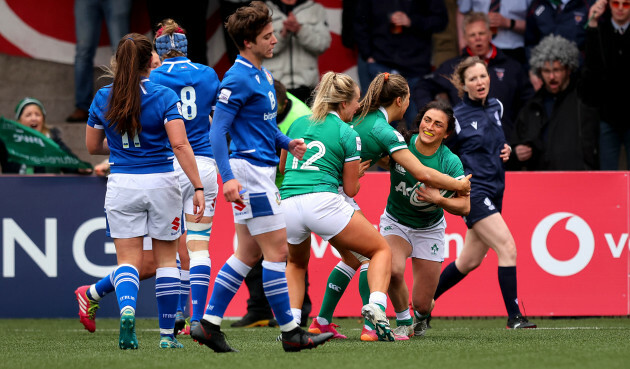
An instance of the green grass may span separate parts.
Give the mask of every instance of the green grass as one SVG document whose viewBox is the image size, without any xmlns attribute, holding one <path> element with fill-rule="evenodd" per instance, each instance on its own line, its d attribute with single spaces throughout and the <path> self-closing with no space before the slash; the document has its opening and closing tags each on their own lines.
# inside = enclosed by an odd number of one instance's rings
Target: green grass
<svg viewBox="0 0 630 369">
<path fill-rule="evenodd" d="M 319 348 L 296 353 L 284 353 L 280 344 L 274 340 L 280 331 L 276 328 L 229 329 L 229 321 L 225 321 L 223 327 L 230 343 L 240 353 L 216 354 L 206 347 L 194 343 L 188 335 L 180 339 L 186 348 L 166 350 L 158 348 L 159 336 L 156 319 L 138 319 L 137 327 L 140 350 L 122 351 L 117 347 L 118 321 L 113 319 L 97 319 L 97 332 L 90 334 L 75 319 L 30 319 L 0 320 L 0 368 L 62 368 L 109 369 L 156 368 L 185 369 L 218 368 L 260 369 L 273 368 L 390 368 L 455 368 L 459 369 L 482 368 L 630 368 L 630 318 L 550 319 L 534 319 L 541 329 L 513 331 L 505 330 L 505 319 L 434 319 L 425 337 L 415 337 L 405 342 L 363 342 L 359 340 L 361 322 L 357 319 L 339 319 L 334 322 L 341 325 L 340 332 L 347 335 L 349 339 L 332 341 Z"/>
</svg>

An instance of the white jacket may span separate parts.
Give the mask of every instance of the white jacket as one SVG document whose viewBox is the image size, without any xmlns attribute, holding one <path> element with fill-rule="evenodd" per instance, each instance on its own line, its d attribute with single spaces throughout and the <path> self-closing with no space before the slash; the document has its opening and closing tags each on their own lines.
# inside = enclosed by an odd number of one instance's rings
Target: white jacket
<svg viewBox="0 0 630 369">
<path fill-rule="evenodd" d="M 293 8 L 293 13 L 302 27 L 297 34 L 288 33 L 284 39 L 280 34 L 283 27 L 283 23 L 288 17 L 272 2 L 267 0 L 267 5 L 273 13 L 272 17 L 274 33 L 278 40 L 274 50 L 274 57 L 264 60 L 263 64 L 272 74 L 275 79 L 280 81 L 289 89 L 302 86 L 315 87 L 319 81 L 318 56 L 327 50 L 331 42 L 331 36 L 326 21 L 326 14 L 323 6 L 310 0 Z"/>
</svg>

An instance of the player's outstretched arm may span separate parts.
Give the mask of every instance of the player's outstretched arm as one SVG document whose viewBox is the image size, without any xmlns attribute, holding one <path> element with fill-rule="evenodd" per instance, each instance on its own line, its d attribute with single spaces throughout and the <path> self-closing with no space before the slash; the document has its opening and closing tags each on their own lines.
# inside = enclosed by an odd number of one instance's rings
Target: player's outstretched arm
<svg viewBox="0 0 630 369">
<path fill-rule="evenodd" d="M 415 155 L 414 155 L 407 149 L 402 149 L 391 154 L 392 158 L 413 176 L 417 180 L 430 186 L 436 188 L 449 190 L 458 192 L 461 195 L 465 195 L 470 193 L 470 183 L 469 179 L 471 175 L 462 180 L 458 180 L 440 172 L 432 168 L 427 167 L 422 164 Z"/>
</svg>

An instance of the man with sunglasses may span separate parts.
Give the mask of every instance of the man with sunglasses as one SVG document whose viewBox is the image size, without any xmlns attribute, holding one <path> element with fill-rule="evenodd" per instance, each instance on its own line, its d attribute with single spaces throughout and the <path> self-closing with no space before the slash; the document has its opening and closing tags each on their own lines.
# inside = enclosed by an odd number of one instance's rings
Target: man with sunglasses
<svg viewBox="0 0 630 369">
<path fill-rule="evenodd" d="M 599 0 L 589 9 L 589 19 L 586 37 L 586 52 L 584 69 L 585 85 L 585 96 L 598 107 L 600 116 L 599 131 L 599 142 L 600 170 L 618 170 L 621 146 L 625 145 L 626 157 L 626 162 L 630 164 L 630 121 L 626 109 L 627 103 L 630 99 L 630 92 L 627 87 L 630 83 L 630 71 L 627 67 L 630 63 L 630 0 Z"/>
</svg>

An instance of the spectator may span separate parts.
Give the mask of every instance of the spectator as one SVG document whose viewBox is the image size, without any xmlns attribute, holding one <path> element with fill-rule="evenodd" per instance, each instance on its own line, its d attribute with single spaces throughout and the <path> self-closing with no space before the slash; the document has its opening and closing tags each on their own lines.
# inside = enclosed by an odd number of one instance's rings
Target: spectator
<svg viewBox="0 0 630 369">
<path fill-rule="evenodd" d="M 504 54 L 502 50 L 494 45 L 491 41 L 490 22 L 486 14 L 479 12 L 471 12 L 466 15 L 463 21 L 465 40 L 465 46 L 462 51 L 462 55 L 445 62 L 433 73 L 427 76 L 423 82 L 418 85 L 415 95 L 417 106 L 423 106 L 433 100 L 447 100 L 453 106 L 457 105 L 461 100 L 456 89 L 448 79 L 458 64 L 468 56 L 478 56 L 487 63 L 492 87 L 488 96 L 496 98 L 502 102 L 504 110 L 502 125 L 505 136 L 510 143 L 514 122 L 519 110 L 528 99 L 532 97 L 534 92 L 521 65 L 515 60 Z"/>
<path fill-rule="evenodd" d="M 409 106 L 404 117 L 406 124 L 410 127 L 418 111 L 413 94 L 416 86 L 423 76 L 431 72 L 431 46 L 432 35 L 445 29 L 448 22 L 447 11 L 443 0 L 413 1 L 391 0 L 393 1 L 367 0 L 357 5 L 354 30 L 359 52 L 358 64 L 360 84 L 364 93 L 370 83 L 379 73 L 388 72 L 392 74 L 401 74 L 407 79 L 412 95 Z"/>
<path fill-rule="evenodd" d="M 630 33 L 628 29 L 630 22 L 630 0 L 599 0 L 591 8 L 589 15 L 590 20 L 586 36 L 585 76 L 584 94 L 590 93 L 589 102 L 594 102 L 599 109 L 600 116 L 599 131 L 599 142 L 600 170 L 619 170 L 619 157 L 621 146 L 625 145 L 626 163 L 630 166 L 630 123 L 628 116 L 626 104 L 630 99 L 628 88 L 630 84 L 630 72 L 627 68 L 630 64 Z M 608 5 L 610 12 L 606 11 Z"/>
<path fill-rule="evenodd" d="M 267 4 L 272 14 L 274 33 L 279 40 L 274 49 L 274 57 L 266 60 L 264 64 L 274 77 L 285 85 L 289 93 L 306 103 L 319 80 L 318 57 L 330 46 L 331 38 L 326 21 L 326 15 L 323 6 L 311 0 L 270 0 Z"/>
<path fill-rule="evenodd" d="M 579 64 L 579 51 L 574 43 L 560 36 L 550 35 L 545 38 L 533 49 L 530 64 L 532 71 L 544 82 L 542 87 L 520 112 L 515 127 L 515 149 L 518 159 L 527 170 L 592 170 L 597 168 L 597 130 L 598 118 L 596 109 L 586 105 L 578 93 L 578 80 L 576 72 Z"/>
<path fill-rule="evenodd" d="M 74 68 L 75 88 L 75 111 L 65 119 L 68 123 L 87 122 L 89 108 L 93 98 L 94 70 L 94 58 L 99 42 L 102 21 L 105 20 L 112 49 L 116 49 L 118 41 L 129 32 L 131 0 L 75 0 L 74 9 L 76 41 L 76 51 Z"/>
<path fill-rule="evenodd" d="M 62 150 L 71 155 L 74 156 L 71 150 L 61 139 L 61 134 L 60 129 L 46 125 L 46 111 L 42 102 L 37 99 L 30 97 L 26 97 L 19 102 L 15 109 L 15 119 L 18 123 L 31 128 L 41 133 L 55 142 Z M 59 168 L 57 167 L 29 166 L 22 164 L 8 161 L 8 153 L 3 142 L 0 140 L 0 165 L 2 169 L 2 173 L 9 174 L 29 174 L 52 173 L 75 173 L 88 174 L 93 171 L 90 169 Z"/>
<path fill-rule="evenodd" d="M 494 45 L 503 50 L 503 52 L 516 60 L 524 66 L 526 63 L 526 57 L 524 45 L 524 35 L 526 27 L 525 21 L 528 8 L 533 0 L 458 0 L 459 11 L 457 16 L 459 33 L 460 47 L 465 45 L 462 23 L 464 15 L 473 12 L 483 12 L 488 14 L 492 36 L 492 41 Z"/>
<path fill-rule="evenodd" d="M 525 43 L 528 53 L 547 35 L 554 34 L 565 38 L 576 43 L 579 49 L 583 50 L 585 38 L 585 28 L 589 8 L 594 2 L 594 0 L 534 0 L 529 7 L 526 20 Z"/>
</svg>

